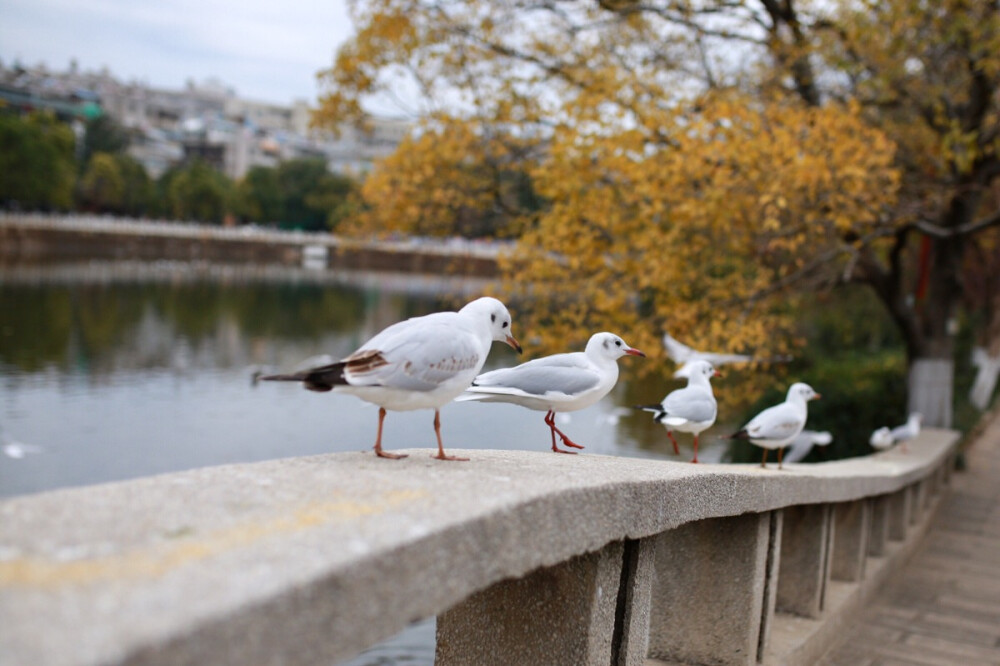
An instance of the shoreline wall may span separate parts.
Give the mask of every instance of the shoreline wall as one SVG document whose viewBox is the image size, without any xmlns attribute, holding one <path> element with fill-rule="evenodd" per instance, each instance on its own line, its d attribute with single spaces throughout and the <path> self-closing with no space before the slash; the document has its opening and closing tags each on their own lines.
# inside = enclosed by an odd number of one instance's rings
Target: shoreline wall
<svg viewBox="0 0 1000 666">
<path fill-rule="evenodd" d="M 458 241 L 355 242 L 327 234 L 280 231 L 246 227 L 228 228 L 180 223 L 143 221 L 81 216 L 56 216 L 0 214 L 0 264 L 38 264 L 73 261 L 84 259 L 198 261 L 230 263 L 274 264 L 322 269 L 388 271 L 411 273 L 437 273 L 492 278 L 498 276 L 497 259 L 500 250 L 495 245 Z"/>
</svg>

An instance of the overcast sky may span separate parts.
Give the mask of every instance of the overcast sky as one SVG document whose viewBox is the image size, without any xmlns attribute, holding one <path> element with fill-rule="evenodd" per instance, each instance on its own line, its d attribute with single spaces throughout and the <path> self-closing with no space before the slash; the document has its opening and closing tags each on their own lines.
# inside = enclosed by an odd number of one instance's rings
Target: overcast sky
<svg viewBox="0 0 1000 666">
<path fill-rule="evenodd" d="M 315 73 L 330 66 L 336 49 L 354 30 L 342 0 L 0 0 L 0 57 L 7 67 L 16 59 L 28 65 L 43 62 L 51 69 L 65 70 L 74 57 L 82 69 L 93 70 L 106 66 L 121 80 L 141 80 L 158 87 L 181 88 L 190 77 L 198 81 L 213 77 L 236 89 L 241 97 L 284 104 L 300 98 L 315 103 L 318 91 Z"/>
</svg>

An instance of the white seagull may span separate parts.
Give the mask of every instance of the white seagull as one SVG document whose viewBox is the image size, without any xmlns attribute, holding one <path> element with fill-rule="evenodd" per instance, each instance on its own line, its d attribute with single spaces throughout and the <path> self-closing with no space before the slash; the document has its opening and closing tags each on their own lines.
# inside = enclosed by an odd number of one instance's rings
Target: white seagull
<svg viewBox="0 0 1000 666">
<path fill-rule="evenodd" d="M 803 430 L 791 443 L 787 452 L 784 456 L 784 462 L 797 462 L 805 458 L 811 451 L 814 446 L 824 447 L 832 443 L 833 439 L 832 433 L 828 431 L 823 431 Z"/>
<path fill-rule="evenodd" d="M 674 373 L 674 378 L 686 378 L 690 370 L 690 363 L 696 360 L 705 360 L 717 366 L 729 363 L 745 363 L 754 361 L 767 362 L 787 362 L 791 360 L 791 356 L 779 356 L 768 358 L 757 358 L 753 356 L 744 354 L 729 354 L 696 350 L 682 343 L 674 338 L 668 333 L 664 333 L 662 340 L 665 349 L 672 360 L 680 366 Z"/>
<path fill-rule="evenodd" d="M 550 427 L 553 452 L 576 453 L 558 448 L 556 441 L 557 433 L 566 446 L 583 449 L 555 426 L 555 414 L 583 409 L 594 404 L 607 395 L 617 382 L 619 371 L 617 360 L 624 355 L 645 356 L 642 351 L 630 347 L 617 335 L 607 332 L 592 335 L 584 352 L 563 353 L 535 359 L 511 368 L 498 369 L 479 375 L 465 393 L 458 397 L 457 401 L 476 401 L 513 403 L 534 410 L 547 412 L 544 421 Z"/>
<path fill-rule="evenodd" d="M 906 442 L 917 437 L 921 429 L 922 416 L 919 412 L 914 412 L 909 414 L 907 421 L 905 424 L 892 428 L 891 433 L 894 443 L 901 443 L 900 449 L 904 452 L 907 452 Z"/>
<path fill-rule="evenodd" d="M 747 439 L 752 443 L 763 448 L 762 467 L 766 467 L 767 450 L 778 449 L 779 470 L 782 468 L 782 457 L 784 447 L 791 443 L 802 431 L 807 419 L 807 401 L 822 397 L 807 384 L 799 382 L 789 388 L 785 402 L 766 409 L 756 416 L 730 438 Z"/>
<path fill-rule="evenodd" d="M 873 431 L 869 441 L 871 446 L 877 450 L 887 450 L 894 444 L 894 440 L 890 427 L 884 426 Z"/>
<path fill-rule="evenodd" d="M 675 454 L 679 454 L 678 445 L 672 431 L 688 432 L 693 434 L 694 457 L 691 462 L 697 463 L 699 434 L 713 425 L 717 416 L 717 403 L 712 391 L 710 378 L 721 375 L 709 361 L 699 359 L 688 362 L 686 366 L 688 381 L 687 387 L 670 392 L 659 405 L 641 405 L 636 408 L 654 413 L 654 420 L 664 426 L 673 445 Z"/>
<path fill-rule="evenodd" d="M 468 460 L 444 454 L 440 432 L 439 408 L 467 389 L 484 364 L 493 341 L 503 341 L 521 353 L 521 347 L 511 333 L 511 317 L 503 303 L 494 298 L 484 297 L 470 302 L 457 312 L 441 312 L 413 318 L 392 325 L 380 332 L 344 360 L 291 374 L 263 376 L 262 380 L 301 381 L 308 390 L 349 393 L 380 407 L 378 429 L 374 449 L 378 457 L 401 458 L 406 456 L 383 451 L 381 444 L 382 427 L 387 410 L 402 411 L 434 408 L 434 425 L 438 446 L 437 458 L 443 460 Z"/>
</svg>

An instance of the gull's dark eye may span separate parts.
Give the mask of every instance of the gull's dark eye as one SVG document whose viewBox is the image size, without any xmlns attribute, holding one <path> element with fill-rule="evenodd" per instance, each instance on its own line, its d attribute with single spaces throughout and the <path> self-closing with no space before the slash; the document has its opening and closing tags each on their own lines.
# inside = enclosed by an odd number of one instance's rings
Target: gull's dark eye
<svg viewBox="0 0 1000 666">
<path fill-rule="evenodd" d="M 502 328 L 506 329 L 510 323 L 505 321 L 502 325 Z"/>
<path fill-rule="evenodd" d="M 615 342 L 616 346 L 621 346 L 622 342 L 621 340 L 616 340 Z"/>
<path fill-rule="evenodd" d="M 491 314 L 491 322 L 495 323 L 496 319 L 496 315 L 495 314 Z"/>
</svg>

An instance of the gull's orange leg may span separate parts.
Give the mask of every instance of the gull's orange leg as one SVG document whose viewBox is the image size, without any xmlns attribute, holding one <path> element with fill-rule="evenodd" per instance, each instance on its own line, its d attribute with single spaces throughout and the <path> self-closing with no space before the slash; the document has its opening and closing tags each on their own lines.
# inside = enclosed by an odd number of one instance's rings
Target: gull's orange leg
<svg viewBox="0 0 1000 666">
<path fill-rule="evenodd" d="M 434 426 L 438 444 L 438 453 L 436 456 L 432 455 L 432 457 L 442 460 L 459 461 L 468 461 L 469 458 L 445 455 L 443 448 L 440 430 L 440 425 L 439 410 L 435 410 Z"/>
<path fill-rule="evenodd" d="M 380 406 L 379 413 L 379 417 L 377 435 L 376 441 L 374 447 L 375 452 L 378 457 L 393 459 L 399 459 L 407 457 L 408 454 L 398 454 L 386 452 L 382 449 L 381 442 L 383 427 L 383 422 L 386 415 L 386 410 Z"/>
</svg>

